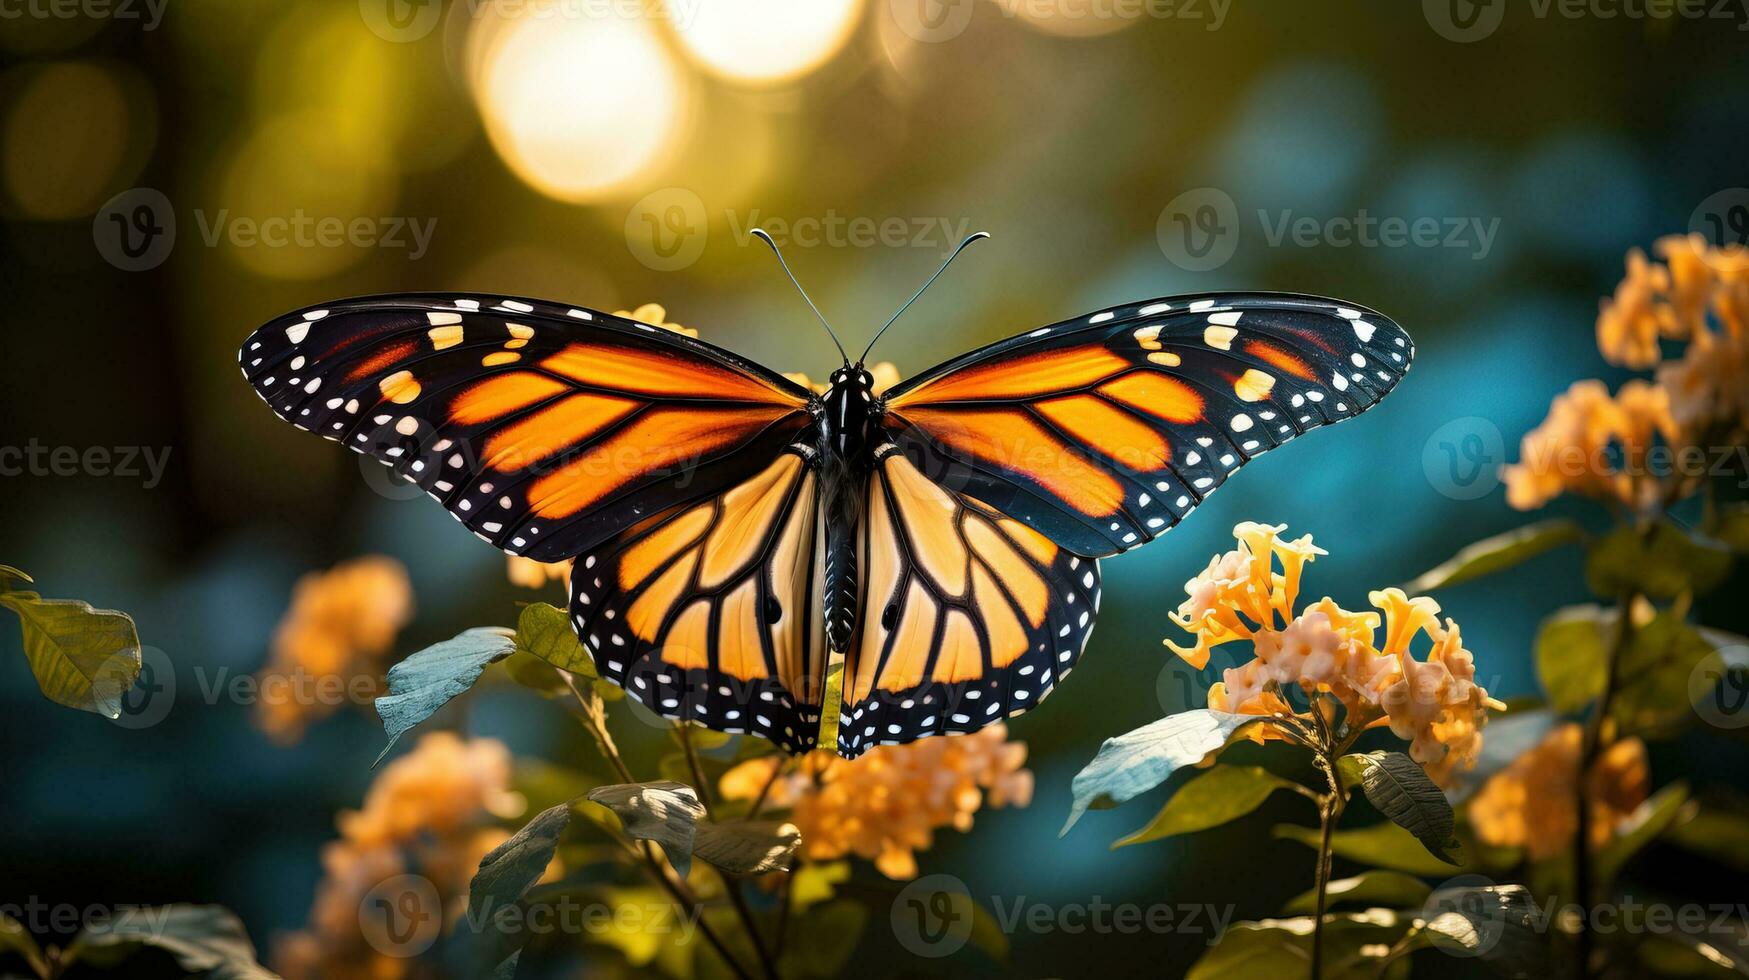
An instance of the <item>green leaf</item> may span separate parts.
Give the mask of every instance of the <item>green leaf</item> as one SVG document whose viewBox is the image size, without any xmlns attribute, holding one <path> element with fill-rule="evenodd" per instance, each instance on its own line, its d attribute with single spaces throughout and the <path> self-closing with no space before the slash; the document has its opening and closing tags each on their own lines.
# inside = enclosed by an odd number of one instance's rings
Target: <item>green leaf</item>
<svg viewBox="0 0 1749 980">
<path fill-rule="evenodd" d="M 1311 916 L 1233 923 L 1185 975 L 1186 980 L 1280 980 L 1308 976 L 1314 922 Z M 1328 914 L 1324 919 L 1325 952 L 1322 980 L 1377 980 L 1386 950 L 1404 936 L 1411 927 L 1411 919 L 1392 910 L 1379 908 L 1355 913 Z"/>
<path fill-rule="evenodd" d="M 1702 806 L 1688 819 L 1671 827 L 1668 836 L 1673 843 L 1722 863 L 1741 872 L 1749 872 L 1749 816 L 1740 810 L 1711 806 Z"/>
<path fill-rule="evenodd" d="M 0 954 L 13 953 L 22 958 L 33 971 L 40 976 L 49 974 L 49 968 L 40 948 L 28 931 L 17 921 L 4 913 L 0 913 Z M 0 565 L 0 573 L 15 571 Z"/>
<path fill-rule="evenodd" d="M 598 677 L 593 660 L 580 643 L 565 612 L 547 603 L 532 603 L 524 607 L 519 617 L 516 633 L 516 646 L 556 668 L 593 680 Z"/>
<path fill-rule="evenodd" d="M 706 810 L 690 786 L 669 779 L 652 782 L 603 786 L 591 791 L 587 798 L 612 810 L 619 818 L 627 834 L 636 839 L 650 840 L 660 845 L 677 873 L 684 879 L 689 871 L 698 825 Z"/>
<path fill-rule="evenodd" d="M 388 673 L 389 694 L 376 700 L 375 705 L 390 740 L 372 765 L 379 764 L 405 732 L 427 719 L 449 701 L 469 689 L 489 664 L 508 656 L 515 648 L 512 633 L 501 628 L 488 627 L 473 629 L 411 655 L 391 668 Z"/>
<path fill-rule="evenodd" d="M 35 582 L 33 578 L 23 571 L 12 566 L 0 564 L 0 591 L 13 591 L 13 581 L 28 584 Z"/>
<path fill-rule="evenodd" d="M 1058 836 L 1066 834 L 1089 808 L 1101 809 L 1116 806 L 1163 783 L 1177 769 L 1199 763 L 1206 756 L 1226 744 L 1228 738 L 1243 726 L 1260 721 L 1260 717 L 1197 709 L 1171 715 L 1125 734 L 1105 740 L 1095 758 L 1072 781 L 1073 800 L 1071 814 Z"/>
<path fill-rule="evenodd" d="M 697 824 L 692 854 L 722 870 L 741 875 L 755 875 L 788 868 L 794 853 L 802 842 L 800 833 L 794 824 L 778 821 L 739 821 L 724 823 L 707 821 Z"/>
<path fill-rule="evenodd" d="M 1637 937 L 1634 951 L 1640 963 L 1659 975 L 1681 977 L 1749 977 L 1749 952 L 1742 949 L 1742 933 L 1709 930 L 1696 935 L 1674 932 L 1653 936 Z M 1741 919 L 1733 920 L 1739 930 L 1743 927 Z"/>
<path fill-rule="evenodd" d="M 1695 629 L 1668 612 L 1661 612 L 1646 624 L 1636 627 L 1618 665 L 1618 690 L 1611 706 L 1612 717 L 1628 732 L 1646 735 L 1666 734 L 1681 729 L 1697 719 L 1690 683 L 1708 660 L 1721 660 L 1713 645 Z"/>
<path fill-rule="evenodd" d="M 830 899 L 837 893 L 837 887 L 850 879 L 851 869 L 848 860 L 825 862 L 806 861 L 792 875 L 789 887 L 792 912 L 798 915 L 810 907 Z"/>
<path fill-rule="evenodd" d="M 1518 884 L 1442 888 L 1431 893 L 1418 925 L 1432 946 L 1454 956 L 1480 958 L 1508 976 L 1527 977 L 1548 975 L 1548 933 L 1541 910 L 1528 889 Z"/>
<path fill-rule="evenodd" d="M 1543 622 L 1535 643 L 1535 662 L 1540 683 L 1554 711 L 1563 714 L 1570 714 L 1581 710 L 1601 696 L 1605 682 L 1610 639 L 1607 634 L 1615 620 L 1615 614 L 1594 605 L 1582 605 L 1560 610 Z"/>
<path fill-rule="evenodd" d="M 1659 522 L 1644 530 L 1624 526 L 1606 536 L 1593 547 L 1588 558 L 1586 573 L 1588 584 L 1597 595 L 1614 598 L 1630 590 L 1658 599 L 1671 599 L 1688 592 L 1705 593 L 1720 584 L 1729 571 L 1732 560 L 1730 549 L 1719 541 L 1691 535 L 1667 522 Z"/>
<path fill-rule="evenodd" d="M 12 609 L 21 619 L 24 652 L 43 694 L 59 704 L 119 719 L 122 698 L 132 689 L 142 669 L 141 645 L 132 619 L 123 612 L 97 609 L 82 600 L 44 599 L 35 592 L 0 590 L 0 605 Z"/>
<path fill-rule="evenodd" d="M 1461 549 L 1454 557 L 1418 577 L 1402 588 L 1411 594 L 1420 594 L 1501 572 L 1561 546 L 1581 540 L 1585 534 L 1579 525 L 1568 519 L 1553 519 L 1535 523 L 1478 541 Z"/>
<path fill-rule="evenodd" d="M 1258 766 L 1216 765 L 1204 773 L 1194 777 L 1175 792 L 1147 826 L 1113 844 L 1112 849 L 1212 828 L 1243 816 L 1253 811 L 1278 789 L 1295 790 L 1297 785 Z"/>
<path fill-rule="evenodd" d="M 534 691 L 547 698 L 568 698 L 572 696 L 571 689 L 557 669 L 524 650 L 516 649 L 503 662 L 505 672 L 516 684 Z"/>
<path fill-rule="evenodd" d="M 543 876 L 557 849 L 559 838 L 569 824 L 571 813 L 567 803 L 542 811 L 516 833 L 485 856 L 470 883 L 466 920 L 478 946 L 474 951 L 480 962 L 491 963 L 495 972 L 514 971 L 514 961 L 523 946 L 532 936 L 522 925 L 521 917 L 504 915 L 505 910 L 518 906 L 534 884 Z"/>
<path fill-rule="evenodd" d="M 1450 853 L 1455 849 L 1461 853 L 1461 846 L 1454 836 L 1455 816 L 1444 794 L 1419 765 L 1404 753 L 1380 751 L 1366 754 L 1352 754 L 1342 757 L 1338 763 L 1344 774 L 1361 785 L 1369 801 L 1388 818 L 1411 833 L 1435 856 L 1454 865 L 1461 864 L 1461 858 L 1453 858 Z"/>
<path fill-rule="evenodd" d="M 1389 821 L 1363 828 L 1337 831 L 1332 835 L 1332 851 L 1337 856 L 1375 867 L 1401 871 L 1416 875 L 1446 877 L 1452 874 L 1451 864 L 1433 856 L 1411 833 L 1396 824 Z M 1275 837 L 1297 841 L 1314 850 L 1320 846 L 1319 829 L 1292 825 L 1278 825 L 1271 831 Z"/>
<path fill-rule="evenodd" d="M 1422 906 L 1432 889 L 1418 878 L 1400 872 L 1384 870 L 1372 870 L 1353 877 L 1330 881 L 1327 886 L 1327 902 L 1332 907 L 1342 904 L 1355 904 L 1371 906 L 1382 906 L 1402 909 Z M 1313 914 L 1316 909 L 1316 892 L 1314 888 L 1290 900 L 1283 910 L 1291 914 Z"/>
<path fill-rule="evenodd" d="M 1617 834 L 1597 855 L 1594 862 L 1598 884 L 1606 887 L 1632 858 L 1694 812 L 1686 785 L 1679 782 L 1666 786 L 1641 803 L 1639 807 L 1617 827 Z"/>
<path fill-rule="evenodd" d="M 170 953 L 183 969 L 219 980 L 277 980 L 274 974 L 263 968 L 239 918 L 221 906 L 171 905 L 123 909 L 107 922 L 88 927 L 76 937 L 62 959 L 64 965 L 80 958 L 89 950 L 126 950 L 148 945 Z"/>
<path fill-rule="evenodd" d="M 848 900 L 836 900 L 819 905 L 790 925 L 789 934 L 796 939 L 780 958 L 777 973 L 783 977 L 818 978 L 822 979 L 842 976 L 867 924 L 868 912 L 861 904 Z"/>
</svg>

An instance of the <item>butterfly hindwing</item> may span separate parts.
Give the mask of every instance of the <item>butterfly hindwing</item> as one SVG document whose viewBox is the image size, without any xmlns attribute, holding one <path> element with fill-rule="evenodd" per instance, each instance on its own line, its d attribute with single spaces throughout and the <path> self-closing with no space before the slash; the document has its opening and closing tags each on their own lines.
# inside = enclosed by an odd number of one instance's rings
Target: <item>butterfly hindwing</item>
<svg viewBox="0 0 1749 980">
<path fill-rule="evenodd" d="M 471 294 L 387 295 L 342 301 L 281 316 L 250 335 L 239 356 L 246 377 L 266 403 L 285 420 L 382 461 L 429 493 L 476 534 L 503 550 L 550 562 L 572 556 L 656 512 L 719 492 L 767 464 L 808 422 L 808 393 L 780 376 L 711 346 L 649 325 L 594 311 L 533 300 Z"/>
<path fill-rule="evenodd" d="M 1267 294 L 1218 294 L 1151 301 L 1045 327 L 949 362 L 886 393 L 886 425 L 899 445 L 934 478 L 1042 531 L 1060 545 L 1085 556 L 1107 556 L 1151 541 L 1175 525 L 1246 461 L 1308 430 L 1357 415 L 1379 401 L 1407 371 L 1414 351 L 1405 331 L 1380 314 L 1322 298 Z"/>
<path fill-rule="evenodd" d="M 700 503 L 677 507 L 635 526 L 575 559 L 571 579 L 571 617 L 600 674 L 664 717 L 692 721 L 720 731 L 753 733 L 773 740 L 793 753 L 816 746 L 825 665 L 820 530 L 820 482 L 816 449 L 797 442 L 757 475 Z"/>
<path fill-rule="evenodd" d="M 955 494 L 928 478 L 892 445 L 877 452 L 861 534 L 862 594 L 860 631 L 846 659 L 837 747 L 841 755 L 854 758 L 873 745 L 903 743 L 934 734 L 971 732 L 1037 705 L 1076 664 L 1089 637 L 1101 595 L 1097 561 L 1071 554 L 1034 530 L 970 498 Z"/>
</svg>

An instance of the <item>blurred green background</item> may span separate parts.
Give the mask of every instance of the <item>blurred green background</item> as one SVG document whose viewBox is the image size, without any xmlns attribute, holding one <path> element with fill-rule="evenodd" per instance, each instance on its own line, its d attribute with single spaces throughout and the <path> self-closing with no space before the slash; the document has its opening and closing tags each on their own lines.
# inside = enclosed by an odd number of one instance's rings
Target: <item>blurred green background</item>
<svg viewBox="0 0 1749 980">
<path fill-rule="evenodd" d="M 0 727 L 7 749 L 0 865 L 5 895 L 75 903 L 218 901 L 239 911 L 259 944 L 304 922 L 336 810 L 357 805 L 384 737 L 369 712 L 343 712 L 284 749 L 252 727 L 249 706 L 203 697 L 202 682 L 257 670 L 298 575 L 368 551 L 395 555 L 411 569 L 419 610 L 399 652 L 514 615 L 502 556 L 460 532 L 437 507 L 389 488 L 377 466 L 277 422 L 237 376 L 236 347 L 250 329 L 287 309 L 354 294 L 417 289 L 521 293 L 611 310 L 654 301 L 703 337 L 786 371 L 829 372 L 832 348 L 749 228 L 765 222 L 847 345 L 859 346 L 968 230 L 992 232 L 893 329 L 877 354 L 911 374 L 972 347 L 1099 307 L 1186 291 L 1279 289 L 1327 293 L 1387 312 L 1418 340 L 1416 369 L 1379 411 L 1264 457 L 1159 545 L 1107 562 L 1104 612 L 1083 666 L 1043 709 L 1012 722 L 1039 780 L 1030 809 L 982 811 L 972 834 L 943 833 L 919 863 L 1005 901 L 1237 903 L 1238 918 L 1266 916 L 1311 883 L 1311 852 L 1267 836 L 1273 819 L 1307 820 L 1302 801 L 1277 797 L 1263 815 L 1215 832 L 1109 853 L 1107 843 L 1147 821 L 1150 801 L 1094 813 L 1059 841 L 1070 779 L 1104 738 L 1202 700 L 1224 659 L 1199 675 L 1166 655 L 1167 611 L 1240 519 L 1284 523 L 1326 548 L 1305 589 L 1363 609 L 1366 591 L 1405 581 L 1477 537 L 1517 525 L 1491 475 L 1567 383 L 1609 371 L 1591 341 L 1597 300 L 1615 286 L 1626 249 L 1690 227 L 1745 177 L 1749 63 L 1745 18 L 1538 15 L 1532 5 L 1236 0 L 1141 4 L 882 0 L 599 2 L 584 16 L 542 17 L 520 1 L 138 0 L 133 6 L 18 4 L 0 22 L 0 208 L 4 209 L 0 408 L 6 446 L 167 448 L 163 477 L 29 474 L 0 478 L 6 561 L 32 572 L 45 593 L 130 611 L 176 693 L 162 721 L 134 730 L 54 706 L 36 691 L 11 625 L 0 631 Z M 1532 691 L 1531 640 L 1542 616 L 1583 596 L 1575 557 L 1555 557 L 1509 576 L 1443 592 L 1491 692 L 1506 698 Z M 1026 975 L 1160 976 L 1194 960 L 1205 937 L 1050 933 L 1013 935 L 1013 966 Z M 509 687 L 476 691 L 462 722 L 525 753 L 590 767 L 593 751 L 562 710 Z M 852 970 L 870 975 L 997 972 L 978 952 L 927 962 L 900 950 L 878 909 Z M 1742 879 L 1663 849 L 1635 870 L 1645 887 L 1735 902 Z M 1744 768 L 1717 737 L 1656 747 L 1656 784 L 1708 767 Z M 1437 243 L 1358 242 L 1329 220 L 1434 219 Z M 250 232 L 303 218 L 341 222 L 346 232 L 273 243 Z M 1739 583 L 1716 593 L 1708 623 L 1744 630 Z M 1280 222 L 1305 217 L 1320 230 L 1273 241 Z M 659 734 L 632 727 L 633 753 L 653 753 Z"/>
</svg>

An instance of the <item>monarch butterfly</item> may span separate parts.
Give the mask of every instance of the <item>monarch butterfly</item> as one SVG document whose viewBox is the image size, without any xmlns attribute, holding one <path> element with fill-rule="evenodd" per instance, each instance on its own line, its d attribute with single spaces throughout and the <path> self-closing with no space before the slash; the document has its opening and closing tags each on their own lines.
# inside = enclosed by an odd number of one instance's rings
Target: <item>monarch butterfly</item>
<svg viewBox="0 0 1749 980">
<path fill-rule="evenodd" d="M 969 732 L 1039 704 L 1078 663 L 1101 602 L 1098 560 L 1154 540 L 1183 519 L 1244 462 L 1312 428 L 1352 417 L 1377 403 L 1408 370 L 1414 347 L 1397 323 L 1357 305 L 1297 294 L 1216 293 L 1147 300 L 1042 327 L 961 356 L 877 394 L 864 356 L 835 370 L 822 396 L 714 345 L 591 309 L 529 299 L 468 293 L 388 295 L 340 301 L 280 316 L 250 335 L 239 355 L 245 378 L 281 418 L 380 460 L 427 492 L 476 535 L 505 552 L 550 562 L 573 558 L 568 615 L 600 673 L 661 715 L 728 732 L 757 734 L 799 753 L 833 738 L 841 756 L 937 734 Z"/>
</svg>

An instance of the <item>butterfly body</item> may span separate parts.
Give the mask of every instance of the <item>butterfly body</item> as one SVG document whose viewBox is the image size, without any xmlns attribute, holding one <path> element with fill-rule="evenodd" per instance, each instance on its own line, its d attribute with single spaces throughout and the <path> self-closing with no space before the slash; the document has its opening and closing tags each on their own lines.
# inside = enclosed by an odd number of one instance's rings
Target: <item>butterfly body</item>
<svg viewBox="0 0 1749 980">
<path fill-rule="evenodd" d="M 569 618 L 600 674 L 663 716 L 770 738 L 793 752 L 829 744 L 849 758 L 880 744 L 975 730 L 1038 705 L 1079 662 L 1101 601 L 1098 559 L 1154 541 L 1190 513 L 1246 461 L 1313 428 L 1355 416 L 1379 401 L 1406 372 L 1414 350 L 1402 328 L 1368 309 L 1311 296 L 1222 293 L 1144 301 L 1049 325 L 997 342 L 876 394 L 870 373 L 846 361 L 822 396 L 721 348 L 617 316 L 542 300 L 472 294 L 412 294 L 347 300 L 286 314 L 255 331 L 239 353 L 245 378 L 281 418 L 387 463 L 495 548 L 544 561 L 572 559 Z M 825 730 L 828 666 L 842 663 L 836 733 Z"/>
</svg>

